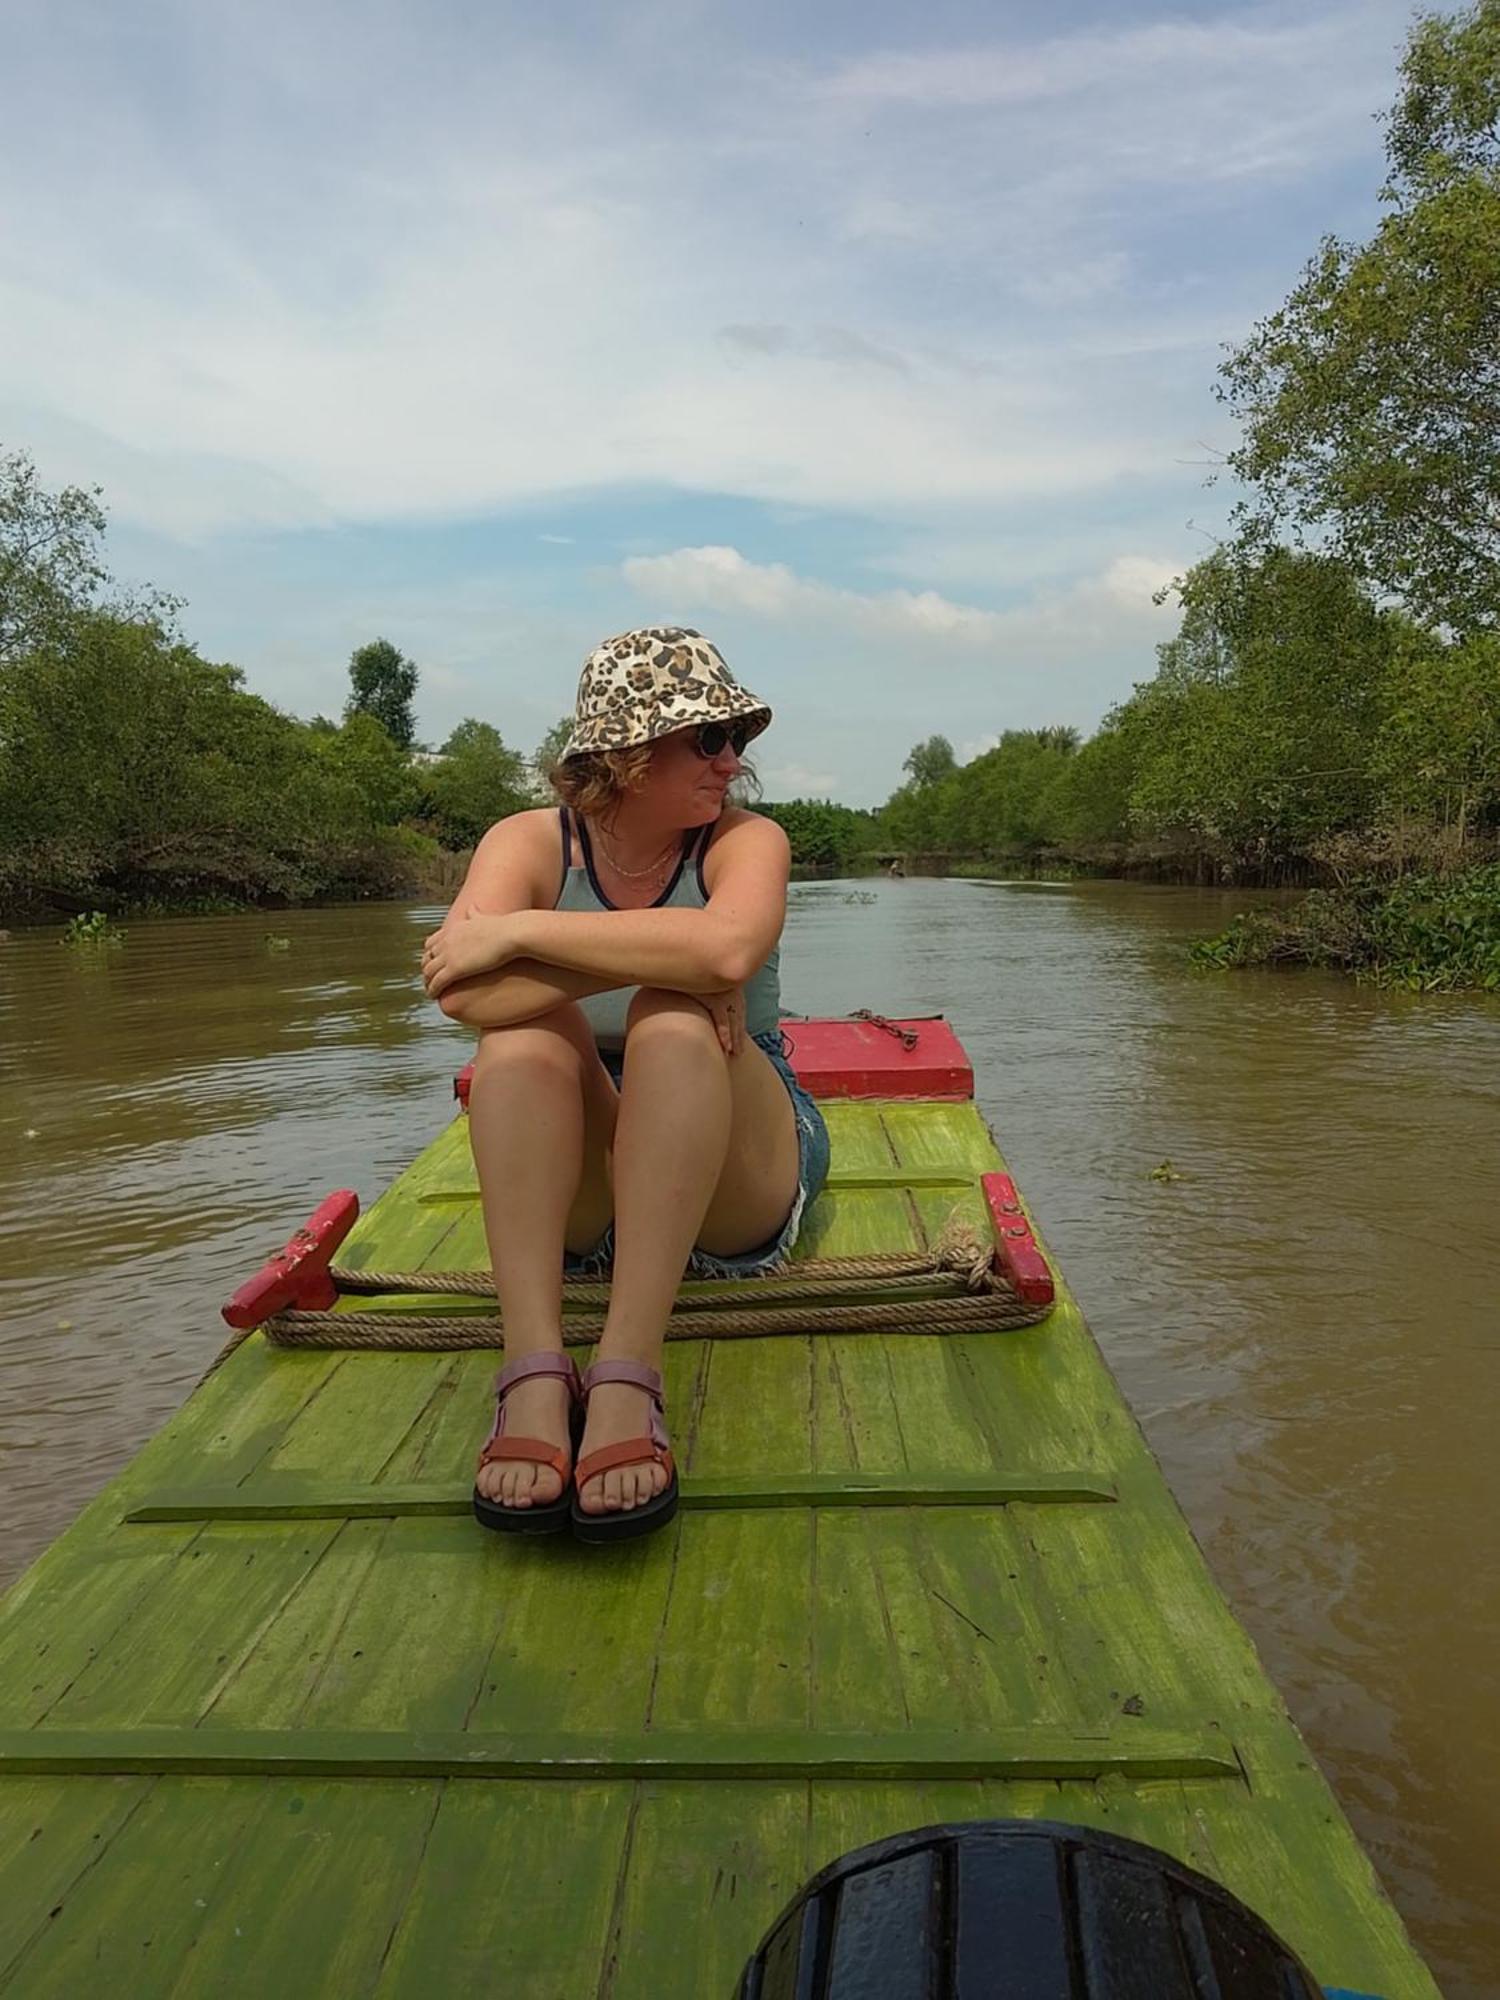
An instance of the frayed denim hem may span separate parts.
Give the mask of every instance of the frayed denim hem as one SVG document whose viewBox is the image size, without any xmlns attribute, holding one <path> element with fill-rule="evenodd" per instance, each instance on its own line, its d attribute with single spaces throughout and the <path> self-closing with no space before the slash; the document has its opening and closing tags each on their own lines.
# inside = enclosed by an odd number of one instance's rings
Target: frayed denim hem
<svg viewBox="0 0 1500 2000">
<path fill-rule="evenodd" d="M 786 1267 L 798 1235 L 807 1200 L 807 1189 L 800 1182 L 792 1209 L 778 1236 L 768 1246 L 722 1258 L 697 1248 L 691 1253 L 686 1270 L 686 1277 L 710 1280 L 744 1279 L 771 1275 Z"/>
</svg>

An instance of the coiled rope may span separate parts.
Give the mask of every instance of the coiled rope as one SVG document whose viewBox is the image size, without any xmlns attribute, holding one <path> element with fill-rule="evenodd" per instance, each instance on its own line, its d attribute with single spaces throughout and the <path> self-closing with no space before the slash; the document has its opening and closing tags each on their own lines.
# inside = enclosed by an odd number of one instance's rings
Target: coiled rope
<svg viewBox="0 0 1500 2000">
<path fill-rule="evenodd" d="M 992 1266 L 989 1254 L 968 1231 L 950 1231 L 925 1253 L 805 1260 L 763 1278 L 717 1282 L 678 1298 L 666 1328 L 667 1339 L 740 1338 L 821 1333 L 940 1333 L 1003 1330 L 1035 1324 L 1047 1316 L 1051 1306 L 1028 1304 Z M 427 1315 L 394 1306 L 379 1311 L 287 1311 L 268 1319 L 263 1330 L 272 1341 L 285 1346 L 440 1351 L 500 1346 L 504 1329 L 496 1306 L 478 1314 Z M 493 1297 L 490 1272 L 380 1272 L 334 1267 L 330 1273 L 341 1292 L 351 1295 Z M 610 1284 L 572 1277 L 564 1282 L 563 1340 L 568 1345 L 589 1345 L 603 1334 Z M 852 1285 L 866 1293 L 860 1301 L 846 1297 Z"/>
</svg>

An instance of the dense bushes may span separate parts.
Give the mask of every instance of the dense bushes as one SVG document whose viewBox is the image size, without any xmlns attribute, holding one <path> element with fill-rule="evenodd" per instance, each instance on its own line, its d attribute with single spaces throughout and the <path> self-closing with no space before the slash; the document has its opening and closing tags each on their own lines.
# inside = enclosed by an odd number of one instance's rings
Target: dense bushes
<svg viewBox="0 0 1500 2000">
<path fill-rule="evenodd" d="M 1500 990 L 1500 864 L 1486 864 L 1447 876 L 1411 875 L 1393 883 L 1372 880 L 1349 888 L 1311 892 L 1289 911 L 1254 911 L 1237 917 L 1223 933 L 1194 947 L 1195 961 L 1212 967 L 1301 963 L 1350 971 L 1377 981 L 1426 991 L 1465 987 Z"/>
<path fill-rule="evenodd" d="M 72 488 L 56 496 L 42 490 L 28 459 L 0 456 L 0 917 L 126 907 L 187 908 L 402 893 L 427 882 L 440 850 L 470 846 L 489 823 L 529 801 L 527 765 L 490 724 L 466 719 L 435 757 L 408 748 L 417 670 L 385 639 L 361 647 L 351 662 L 351 692 L 343 723 L 298 721 L 247 691 L 240 669 L 204 659 L 176 630 L 177 603 L 154 592 L 128 600 L 112 594 L 100 551 L 105 521 L 94 496 Z"/>
<path fill-rule="evenodd" d="M 833 871 L 845 869 L 876 844 L 878 830 L 874 814 L 819 800 L 796 799 L 785 803 L 761 803 L 757 809 L 778 822 L 789 837 L 794 865 Z"/>
</svg>

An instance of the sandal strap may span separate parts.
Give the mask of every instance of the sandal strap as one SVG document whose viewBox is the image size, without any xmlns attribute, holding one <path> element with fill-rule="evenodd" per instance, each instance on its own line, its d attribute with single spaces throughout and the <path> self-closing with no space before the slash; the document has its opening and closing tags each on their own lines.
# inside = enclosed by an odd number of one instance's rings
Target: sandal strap
<svg viewBox="0 0 1500 2000">
<path fill-rule="evenodd" d="M 646 1390 L 659 1405 L 662 1401 L 664 1392 L 661 1371 L 630 1359 L 606 1359 L 594 1363 L 583 1372 L 581 1379 L 581 1391 L 586 1396 L 597 1383 L 625 1383 Z"/>
<path fill-rule="evenodd" d="M 518 1436 L 514 1437 L 502 1433 L 490 1438 L 482 1449 L 479 1462 L 480 1468 L 492 1462 L 502 1460 L 517 1460 L 550 1467 L 566 1485 L 570 1471 L 570 1455 L 566 1449 L 555 1447 L 542 1440 Z"/>
<path fill-rule="evenodd" d="M 575 1483 L 580 1488 L 602 1473 L 628 1465 L 654 1462 L 663 1466 L 670 1484 L 674 1469 L 672 1454 L 665 1444 L 650 1438 L 640 1438 L 626 1441 L 591 1452 L 578 1462 L 574 1472 Z"/>
<path fill-rule="evenodd" d="M 578 1370 L 571 1356 L 553 1351 L 542 1351 L 519 1358 L 503 1367 L 495 1379 L 494 1392 L 501 1399 L 513 1385 L 525 1379 L 543 1376 L 559 1377 L 566 1380 L 575 1396 L 579 1393 Z"/>
</svg>

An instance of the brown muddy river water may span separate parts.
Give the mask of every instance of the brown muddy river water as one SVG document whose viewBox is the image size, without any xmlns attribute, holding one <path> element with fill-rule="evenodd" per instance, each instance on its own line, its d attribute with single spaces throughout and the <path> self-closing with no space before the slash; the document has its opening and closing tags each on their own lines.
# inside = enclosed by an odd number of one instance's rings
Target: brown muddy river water
<svg viewBox="0 0 1500 2000">
<path fill-rule="evenodd" d="M 948 1013 L 974 1057 L 980 1101 L 1214 1567 L 1344 1802 L 1447 1995 L 1500 1996 L 1500 1521 L 1494 1472 L 1500 1403 L 1500 1002 L 1380 994 L 1318 975 L 1199 975 L 1185 965 L 1185 942 L 1220 925 L 1233 903 L 1215 895 L 1134 886 L 884 882 L 797 886 L 783 950 L 786 1004 L 803 1012 Z M 434 909 L 384 905 L 133 925 L 118 951 L 66 950 L 53 930 L 0 941 L 0 1584 L 10 1580 L 187 1395 L 221 1343 L 218 1303 L 336 1185 L 371 1199 L 450 1114 L 449 1082 L 467 1039 L 423 1000 L 414 967 Z"/>
</svg>

